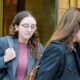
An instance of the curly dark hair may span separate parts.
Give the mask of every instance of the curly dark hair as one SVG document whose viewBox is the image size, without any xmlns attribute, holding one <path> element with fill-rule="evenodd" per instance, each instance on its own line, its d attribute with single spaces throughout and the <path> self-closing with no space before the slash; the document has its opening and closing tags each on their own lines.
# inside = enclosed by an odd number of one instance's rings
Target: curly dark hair
<svg viewBox="0 0 80 80">
<path fill-rule="evenodd" d="M 36 30 L 33 35 L 28 42 L 28 46 L 29 46 L 31 50 L 33 55 L 36 59 L 40 59 L 40 55 L 39 46 L 40 41 L 38 32 L 36 31 L 38 30 Z M 9 32 L 10 35 L 15 37 L 18 38 L 18 33 L 15 29 L 15 25 L 19 25 L 22 19 L 26 17 L 30 16 L 34 17 L 31 15 L 32 14 L 26 11 L 22 11 L 18 13 L 14 18 L 11 25 L 10 26 L 10 34 Z"/>
</svg>

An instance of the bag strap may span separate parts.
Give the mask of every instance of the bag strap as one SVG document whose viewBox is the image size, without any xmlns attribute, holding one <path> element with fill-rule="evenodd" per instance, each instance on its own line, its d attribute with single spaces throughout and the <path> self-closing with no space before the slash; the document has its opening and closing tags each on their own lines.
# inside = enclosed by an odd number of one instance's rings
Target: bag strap
<svg viewBox="0 0 80 80">
<path fill-rule="evenodd" d="M 34 76 L 35 77 L 38 70 L 40 66 L 39 64 L 40 60 L 38 60 L 36 64 L 33 68 L 30 74 L 29 75 L 28 80 L 34 80 Z"/>
<path fill-rule="evenodd" d="M 13 40 L 10 36 L 6 36 L 7 42 L 8 40 L 9 48 L 13 48 L 14 42 L 13 44 Z"/>
</svg>

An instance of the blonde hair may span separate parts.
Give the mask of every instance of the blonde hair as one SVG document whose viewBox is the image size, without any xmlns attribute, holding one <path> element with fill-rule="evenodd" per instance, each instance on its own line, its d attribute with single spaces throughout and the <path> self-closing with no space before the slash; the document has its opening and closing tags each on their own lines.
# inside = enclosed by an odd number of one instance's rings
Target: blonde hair
<svg viewBox="0 0 80 80">
<path fill-rule="evenodd" d="M 52 35 L 52 36 L 46 45 L 47 48 L 48 46 L 51 42 L 56 40 L 62 42 L 66 45 L 67 45 L 68 48 L 69 46 L 69 45 L 73 39 L 73 38 L 76 33 L 80 28 L 80 8 L 69 8 L 64 14 L 58 26 L 57 26 L 55 31 Z M 75 30 L 76 28 L 76 32 Z"/>
</svg>

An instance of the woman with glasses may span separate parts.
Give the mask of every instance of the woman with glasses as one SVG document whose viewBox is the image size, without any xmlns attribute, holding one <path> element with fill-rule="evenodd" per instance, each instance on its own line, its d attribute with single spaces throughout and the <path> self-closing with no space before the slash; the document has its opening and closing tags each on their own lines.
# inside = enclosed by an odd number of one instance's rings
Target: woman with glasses
<svg viewBox="0 0 80 80">
<path fill-rule="evenodd" d="M 21 11 L 23 12 L 19 12 L 14 18 L 11 25 L 10 26 L 10 36 L 9 36 L 13 41 L 13 48 L 9 48 L 9 45 L 6 37 L 1 37 L 0 40 L 0 80 L 26 80 L 26 76 L 28 78 L 29 75 L 32 70 L 36 64 L 44 50 L 44 48 L 40 43 L 39 36 L 37 32 L 37 23 L 35 19 L 30 13 L 26 11 Z"/>
</svg>

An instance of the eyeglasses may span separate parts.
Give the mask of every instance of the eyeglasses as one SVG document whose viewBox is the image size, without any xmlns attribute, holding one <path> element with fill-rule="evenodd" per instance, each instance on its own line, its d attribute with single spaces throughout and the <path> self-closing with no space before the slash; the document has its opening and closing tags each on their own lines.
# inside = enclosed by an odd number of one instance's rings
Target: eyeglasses
<svg viewBox="0 0 80 80">
<path fill-rule="evenodd" d="M 30 27 L 29 24 L 21 24 L 22 27 L 29 29 L 31 27 L 32 30 L 36 29 L 38 27 L 34 24 L 33 23 Z"/>
</svg>

